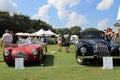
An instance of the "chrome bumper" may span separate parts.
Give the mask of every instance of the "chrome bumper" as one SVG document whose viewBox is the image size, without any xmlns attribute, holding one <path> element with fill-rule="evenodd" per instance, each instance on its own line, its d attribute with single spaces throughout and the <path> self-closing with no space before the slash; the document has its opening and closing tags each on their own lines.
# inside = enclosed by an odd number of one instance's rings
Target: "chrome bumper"
<svg viewBox="0 0 120 80">
<path fill-rule="evenodd" d="M 100 59 L 100 58 L 107 57 L 107 56 L 79 56 L 80 59 L 94 59 L 94 58 L 97 58 Z M 110 56 L 110 57 L 112 57 L 113 59 L 120 59 L 120 56 Z M 109 56 L 108 56 L 109 57 Z"/>
</svg>

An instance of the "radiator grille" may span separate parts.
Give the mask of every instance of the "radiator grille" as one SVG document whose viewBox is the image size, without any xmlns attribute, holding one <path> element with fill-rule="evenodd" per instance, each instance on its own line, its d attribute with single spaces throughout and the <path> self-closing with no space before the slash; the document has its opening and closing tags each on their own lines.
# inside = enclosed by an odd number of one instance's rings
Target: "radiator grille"
<svg viewBox="0 0 120 80">
<path fill-rule="evenodd" d="M 28 54 L 21 52 L 17 53 L 14 57 L 15 58 L 22 58 L 27 59 L 28 58 Z"/>
<path fill-rule="evenodd" d="M 109 55 L 108 46 L 103 44 L 99 44 L 95 45 L 94 51 L 95 53 L 95 55 L 102 56 L 108 56 Z"/>
</svg>

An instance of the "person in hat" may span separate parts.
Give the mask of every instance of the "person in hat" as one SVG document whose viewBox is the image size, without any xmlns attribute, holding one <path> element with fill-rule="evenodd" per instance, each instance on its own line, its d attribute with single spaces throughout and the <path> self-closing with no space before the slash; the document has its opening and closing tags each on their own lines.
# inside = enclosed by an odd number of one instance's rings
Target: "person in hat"
<svg viewBox="0 0 120 80">
<path fill-rule="evenodd" d="M 12 36 L 9 32 L 9 30 L 5 30 L 5 32 L 2 37 L 1 48 L 4 44 L 4 48 L 10 46 L 11 46 L 12 40 L 13 42 L 13 37 Z"/>
<path fill-rule="evenodd" d="M 112 44 L 110 43 L 114 42 L 114 33 L 110 27 L 104 30 L 106 38 L 106 41 L 109 43 L 107 44 Z"/>
</svg>

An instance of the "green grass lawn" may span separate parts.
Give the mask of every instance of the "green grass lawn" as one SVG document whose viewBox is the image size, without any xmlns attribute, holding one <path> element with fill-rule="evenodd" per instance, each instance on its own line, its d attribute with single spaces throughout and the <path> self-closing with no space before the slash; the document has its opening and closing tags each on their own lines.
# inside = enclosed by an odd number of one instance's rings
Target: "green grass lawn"
<svg viewBox="0 0 120 80">
<path fill-rule="evenodd" d="M 103 70 L 102 67 L 101 69 L 102 65 L 94 65 L 85 66 L 77 64 L 75 58 L 75 52 L 74 45 L 71 45 L 70 53 L 67 53 L 66 54 L 64 46 L 62 52 L 58 52 L 57 49 L 57 45 L 49 45 L 48 48 L 48 52 L 46 57 L 44 61 L 44 66 L 42 67 L 38 65 L 30 66 L 25 66 L 25 69 L 21 69 L 17 70 L 13 67 L 9 67 L 4 63 L 6 62 L 0 62 L 0 80 L 119 80 L 120 78 L 120 68 L 119 66 L 115 66 L 114 69 L 110 70 Z M 2 50 L 0 47 L 0 60 L 3 60 L 2 55 Z"/>
</svg>

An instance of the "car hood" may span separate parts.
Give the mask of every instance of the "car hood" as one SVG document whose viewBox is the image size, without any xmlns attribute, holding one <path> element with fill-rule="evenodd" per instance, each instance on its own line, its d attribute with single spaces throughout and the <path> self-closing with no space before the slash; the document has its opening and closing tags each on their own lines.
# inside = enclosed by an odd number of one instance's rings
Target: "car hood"
<svg viewBox="0 0 120 80">
<path fill-rule="evenodd" d="M 92 45 L 93 46 L 100 43 L 108 45 L 106 41 L 102 39 L 81 39 L 80 42 L 86 43 Z"/>
<path fill-rule="evenodd" d="M 20 52 L 29 53 L 27 54 L 32 53 L 33 50 L 36 49 L 43 47 L 40 45 L 42 44 L 29 44 L 27 45 L 14 47 L 9 47 L 5 48 L 4 52 L 6 50 L 12 51 L 11 52 L 11 54 L 14 55 Z"/>
</svg>

